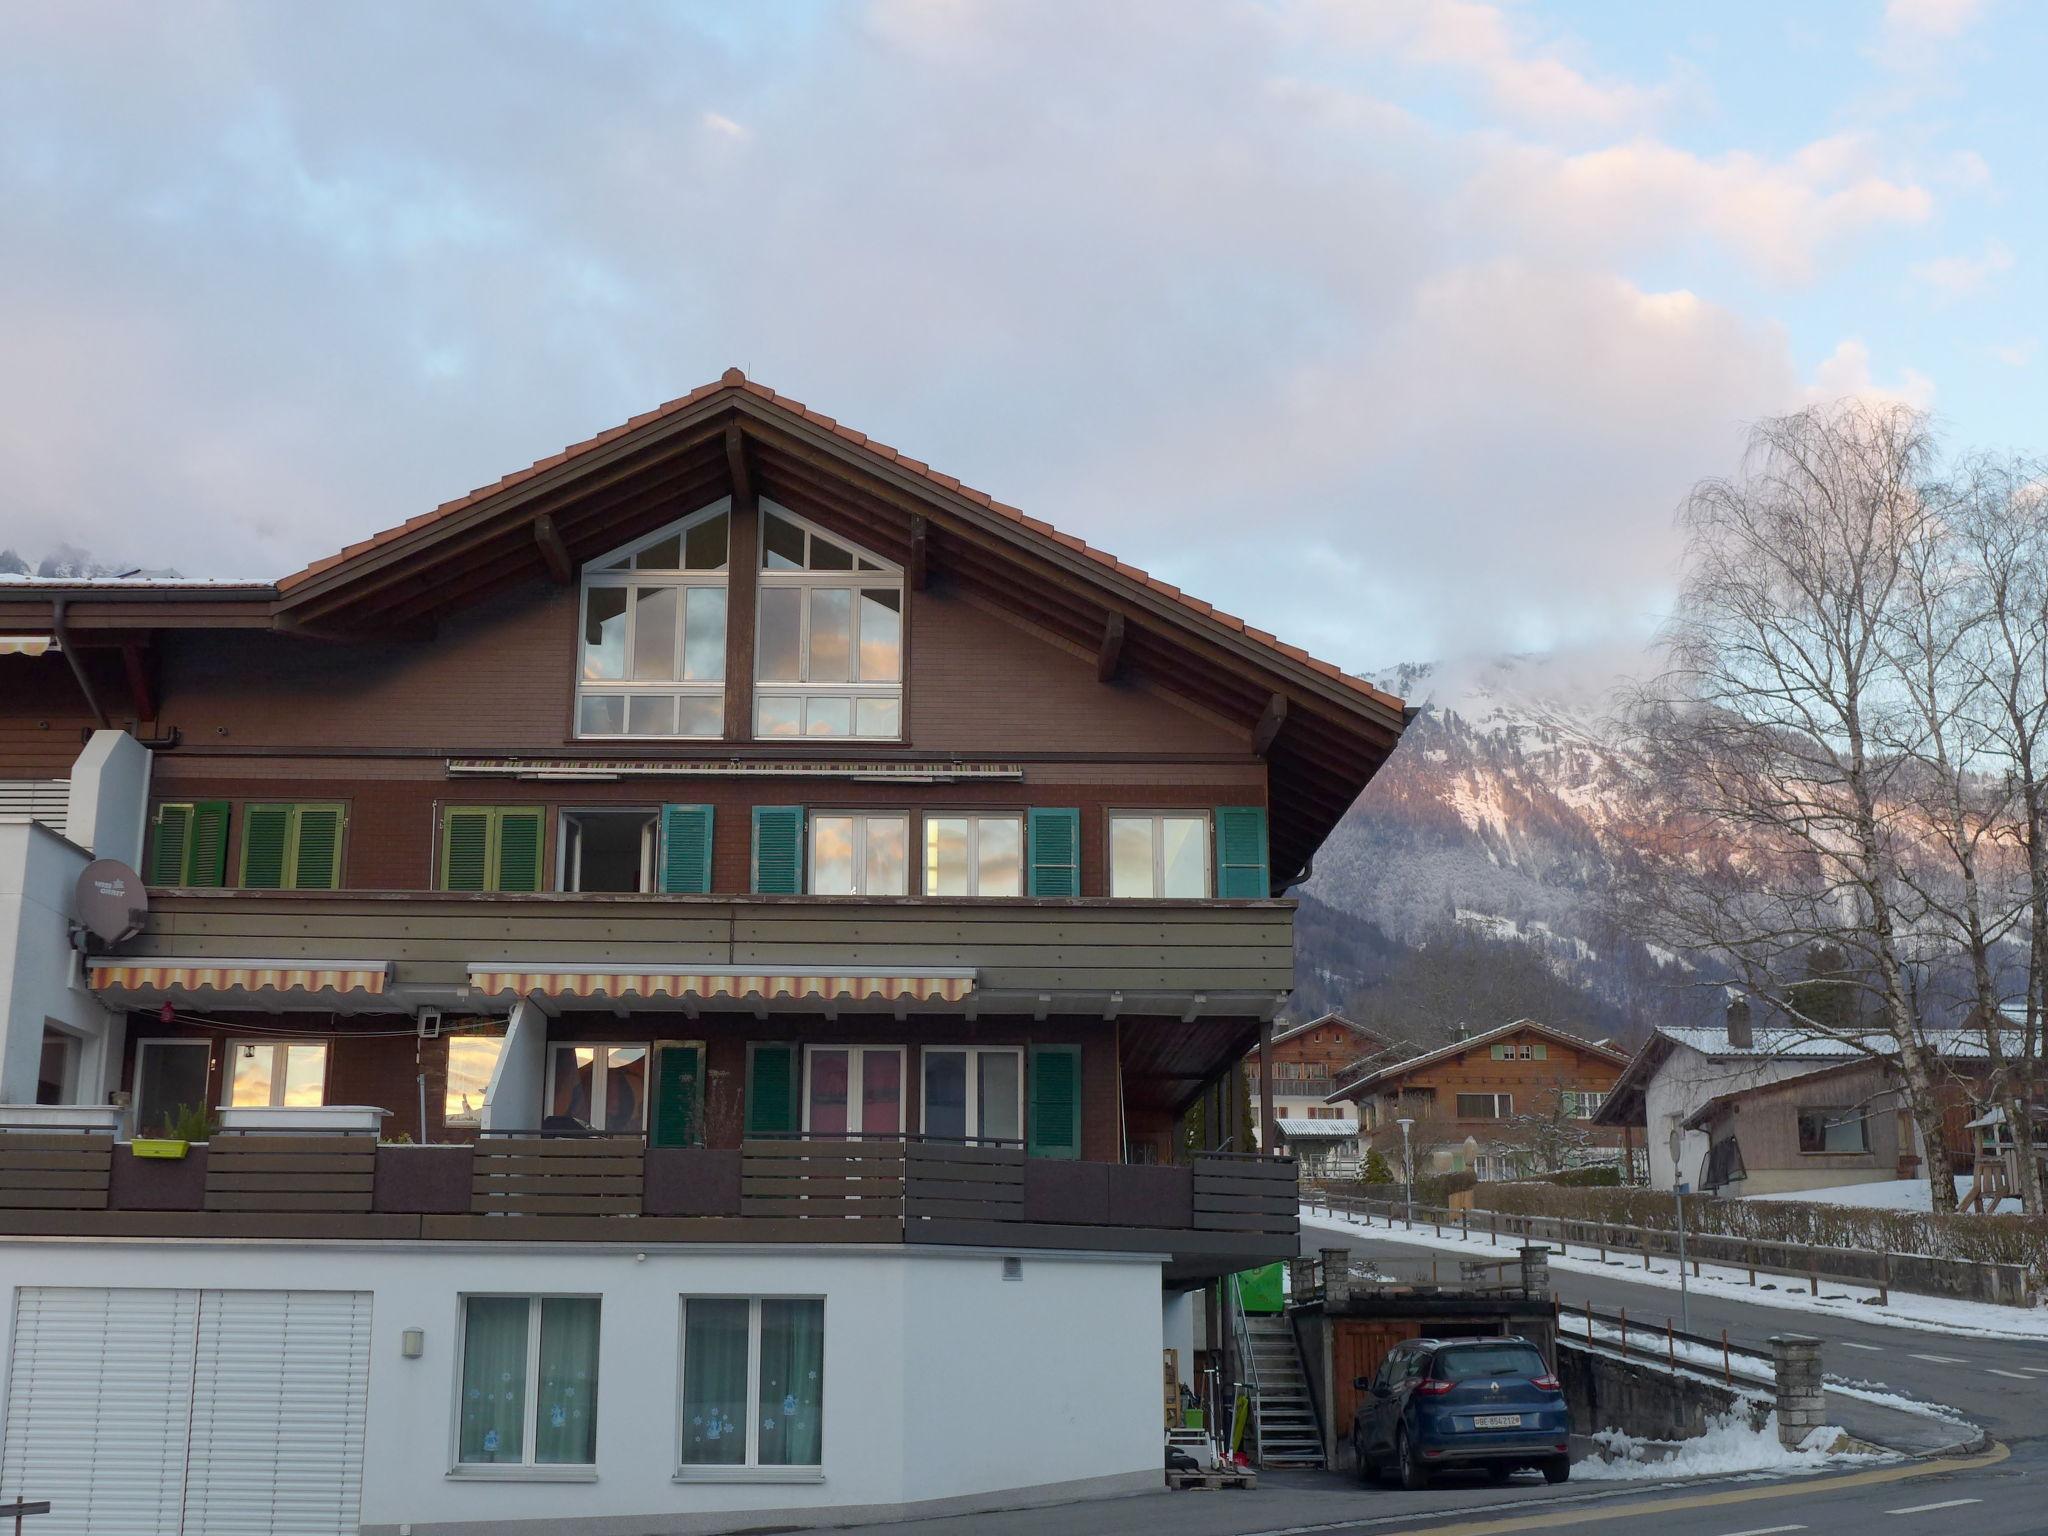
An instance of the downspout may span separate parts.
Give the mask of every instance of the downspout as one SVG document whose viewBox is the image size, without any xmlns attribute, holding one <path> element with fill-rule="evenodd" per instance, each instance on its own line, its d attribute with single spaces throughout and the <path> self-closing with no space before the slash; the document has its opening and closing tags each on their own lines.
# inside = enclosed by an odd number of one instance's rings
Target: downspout
<svg viewBox="0 0 2048 1536">
<path fill-rule="evenodd" d="M 60 596 L 53 600 L 53 630 L 58 646 L 63 653 L 99 728 L 106 729 L 110 726 L 109 718 L 101 705 L 72 644 L 65 619 L 67 599 Z"/>
</svg>

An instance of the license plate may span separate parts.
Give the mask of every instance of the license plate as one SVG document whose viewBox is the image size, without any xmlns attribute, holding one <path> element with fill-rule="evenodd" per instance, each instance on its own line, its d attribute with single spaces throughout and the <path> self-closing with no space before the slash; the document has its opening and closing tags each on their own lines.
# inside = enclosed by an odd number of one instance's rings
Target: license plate
<svg viewBox="0 0 2048 1536">
<path fill-rule="evenodd" d="M 1519 1414 L 1504 1414 L 1500 1415 L 1475 1415 L 1474 1424 L 1476 1429 L 1496 1429 L 1520 1427 L 1523 1417 Z"/>
</svg>

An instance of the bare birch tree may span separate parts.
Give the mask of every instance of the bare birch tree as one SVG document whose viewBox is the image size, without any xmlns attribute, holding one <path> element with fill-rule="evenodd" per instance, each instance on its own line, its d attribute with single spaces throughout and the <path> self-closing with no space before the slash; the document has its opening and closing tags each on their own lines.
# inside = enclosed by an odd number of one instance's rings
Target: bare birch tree
<svg viewBox="0 0 2048 1536">
<path fill-rule="evenodd" d="M 1895 1061 L 1905 1099 L 1927 1149 L 1931 1199 L 1937 1211 L 1955 1206 L 1942 1113 L 1940 1054 L 1925 1033 L 1913 991 L 1920 903 L 1898 871 L 1919 832 L 1900 784 L 1920 735 L 1885 648 L 1898 629 L 1911 565 L 1931 526 L 1924 493 L 1934 449 L 1925 419 L 1905 407 L 1849 402 L 1768 420 L 1756 426 L 1741 474 L 1697 485 L 1681 512 L 1689 544 L 1677 613 L 1666 633 L 1672 668 L 1630 701 L 1651 772 L 1687 817 L 1666 847 L 1649 849 L 1620 892 L 1626 921 L 1719 972 L 1800 1028 Z M 1867 996 L 1856 1028 L 1802 1014 L 1790 981 L 1817 944 L 1834 945 L 1850 959 L 1846 974 Z"/>
</svg>

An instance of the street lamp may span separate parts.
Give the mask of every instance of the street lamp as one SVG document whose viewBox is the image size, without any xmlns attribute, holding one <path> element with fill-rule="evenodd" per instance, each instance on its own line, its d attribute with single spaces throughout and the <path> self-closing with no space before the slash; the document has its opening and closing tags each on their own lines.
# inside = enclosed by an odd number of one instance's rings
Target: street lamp
<svg viewBox="0 0 2048 1536">
<path fill-rule="evenodd" d="M 1407 1227 L 1413 1229 L 1413 1184 L 1412 1151 L 1410 1133 L 1415 1120 L 1404 1117 L 1397 1120 L 1402 1133 L 1403 1146 L 1404 1193 Z"/>
</svg>

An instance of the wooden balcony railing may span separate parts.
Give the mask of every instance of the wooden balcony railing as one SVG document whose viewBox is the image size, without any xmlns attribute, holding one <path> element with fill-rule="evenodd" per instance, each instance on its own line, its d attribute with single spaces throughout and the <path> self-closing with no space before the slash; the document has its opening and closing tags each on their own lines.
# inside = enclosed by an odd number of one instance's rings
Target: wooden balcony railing
<svg viewBox="0 0 2048 1536">
<path fill-rule="evenodd" d="M 1163 1254 L 1182 1276 L 1219 1273 L 1295 1254 L 1298 1238 L 1295 1164 L 1281 1158 L 1201 1157 L 1191 1166 L 1150 1167 L 1030 1158 L 1016 1145 L 972 1145 L 904 1137 L 751 1139 L 740 1149 L 649 1148 L 640 1136 L 485 1136 L 474 1147 L 393 1145 L 346 1133 L 220 1135 L 178 1159 L 143 1158 L 101 1133 L 0 1132 L 0 1236 L 77 1236 L 673 1242 L 911 1243 Z"/>
</svg>

